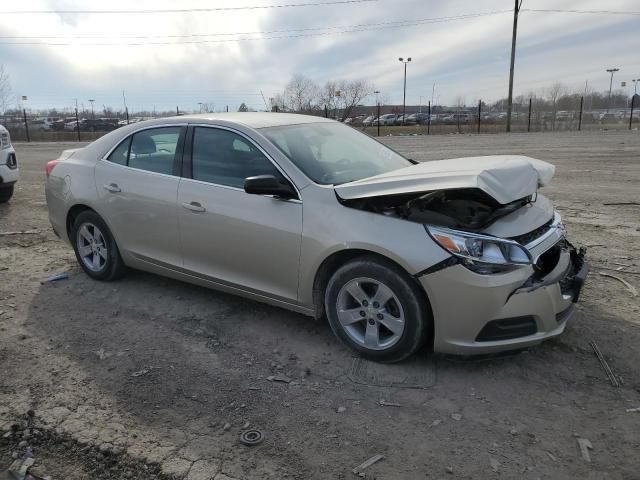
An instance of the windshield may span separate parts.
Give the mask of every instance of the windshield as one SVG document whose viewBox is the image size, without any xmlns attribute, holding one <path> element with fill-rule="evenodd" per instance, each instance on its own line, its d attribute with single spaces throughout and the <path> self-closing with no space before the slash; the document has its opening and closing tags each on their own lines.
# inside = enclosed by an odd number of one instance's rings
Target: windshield
<svg viewBox="0 0 640 480">
<path fill-rule="evenodd" d="M 316 123 L 312 124 L 290 125 L 260 129 L 261 133 L 266 137 L 314 182 L 321 184 L 341 184 L 373 176 L 413 165 L 410 161 L 380 143 L 350 127 L 337 123 Z"/>
</svg>

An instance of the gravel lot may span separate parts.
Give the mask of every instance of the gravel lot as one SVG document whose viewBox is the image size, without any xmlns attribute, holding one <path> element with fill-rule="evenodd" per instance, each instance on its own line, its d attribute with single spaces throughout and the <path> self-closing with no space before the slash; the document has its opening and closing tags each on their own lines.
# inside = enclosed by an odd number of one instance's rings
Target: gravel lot
<svg viewBox="0 0 640 480">
<path fill-rule="evenodd" d="M 77 266 L 71 249 L 50 232 L 44 195 L 44 163 L 77 144 L 32 143 L 16 145 L 22 178 L 12 202 L 0 206 L 0 232 L 38 230 L 36 234 L 0 236 L 0 428 L 15 432 L 0 439 L 0 475 L 10 463 L 24 435 L 42 469 L 55 479 L 187 478 L 191 480 L 357 478 L 350 469 L 378 453 L 385 458 L 365 470 L 367 478 L 388 479 L 451 478 L 542 478 L 633 479 L 639 477 L 640 413 L 625 410 L 640 407 L 640 301 L 620 281 L 598 273 L 616 274 L 640 290 L 640 206 L 606 204 L 640 201 L 640 134 L 636 131 L 493 135 L 460 135 L 388 138 L 383 141 L 418 161 L 486 154 L 518 153 L 556 163 L 556 179 L 544 192 L 556 202 L 574 243 L 587 246 L 592 269 L 576 314 L 565 335 L 522 353 L 498 357 L 465 359 L 422 354 L 401 365 L 383 366 L 357 361 L 333 339 L 328 325 L 287 311 L 145 273 L 133 272 L 117 283 L 92 282 Z M 595 339 L 622 386 L 612 387 L 588 343 Z M 248 428 L 260 429 L 266 438 L 259 447 L 240 445 L 239 434 Z M 590 462 L 583 460 L 578 444 L 580 437 L 591 441 Z M 69 272 L 71 278 L 53 284 L 42 281 L 58 272 Z M 291 383 L 266 380 L 284 374 Z"/>
</svg>

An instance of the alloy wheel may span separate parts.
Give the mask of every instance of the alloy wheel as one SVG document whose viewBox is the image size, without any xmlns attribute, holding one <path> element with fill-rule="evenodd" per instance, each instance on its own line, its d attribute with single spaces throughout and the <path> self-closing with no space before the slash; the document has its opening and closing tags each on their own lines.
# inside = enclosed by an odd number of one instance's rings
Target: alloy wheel
<svg viewBox="0 0 640 480">
<path fill-rule="evenodd" d="M 77 246 L 80 257 L 85 267 L 94 272 L 100 272 L 105 266 L 108 259 L 108 251 L 104 236 L 98 227 L 92 223 L 87 222 L 81 225 L 77 232 Z"/>
<path fill-rule="evenodd" d="M 339 322 L 347 335 L 358 344 L 368 349 L 375 350 L 381 350 L 389 348 L 400 339 L 405 328 L 405 318 L 402 306 L 398 298 L 390 288 L 380 281 L 364 277 L 349 280 L 340 290 L 336 300 L 336 309 Z"/>
</svg>

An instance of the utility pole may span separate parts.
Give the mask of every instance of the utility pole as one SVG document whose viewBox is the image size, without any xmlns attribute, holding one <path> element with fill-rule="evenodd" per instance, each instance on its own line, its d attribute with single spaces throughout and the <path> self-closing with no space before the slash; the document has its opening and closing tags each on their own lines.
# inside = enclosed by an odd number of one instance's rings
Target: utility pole
<svg viewBox="0 0 640 480">
<path fill-rule="evenodd" d="M 516 41 L 517 35 L 517 27 L 518 15 L 522 5 L 522 0 L 514 0 L 514 13 L 512 37 L 512 42 L 510 64 L 509 86 L 508 93 L 507 120 L 506 131 L 511 132 L 511 117 L 512 111 L 513 89 L 514 68 L 515 62 Z"/>
<path fill-rule="evenodd" d="M 127 106 L 125 92 L 123 88 L 122 92 L 123 100 L 123 105 L 125 109 L 126 112 L 128 112 L 128 108 Z M 127 125 L 128 123 L 128 113 L 127 115 Z"/>
<path fill-rule="evenodd" d="M 613 77 L 614 73 L 619 71 L 619 69 L 617 68 L 613 68 L 611 69 L 607 69 L 606 71 L 611 74 L 610 79 L 610 86 L 609 90 L 607 108 L 607 113 L 609 110 L 611 101 L 612 85 Z"/>
</svg>

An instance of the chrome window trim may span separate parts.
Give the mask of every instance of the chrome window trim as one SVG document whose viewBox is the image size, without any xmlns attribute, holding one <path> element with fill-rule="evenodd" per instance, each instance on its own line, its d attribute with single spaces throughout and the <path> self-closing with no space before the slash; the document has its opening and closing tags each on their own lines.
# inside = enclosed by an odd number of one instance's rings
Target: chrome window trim
<svg viewBox="0 0 640 480">
<path fill-rule="evenodd" d="M 543 243 L 545 241 L 552 235 L 554 234 L 556 230 L 561 230 L 561 237 L 565 237 L 564 228 L 561 218 L 560 214 L 555 210 L 553 221 L 546 232 L 528 244 L 523 246 L 528 249 L 532 249 Z"/>
<path fill-rule="evenodd" d="M 112 165 L 129 170 L 132 170 L 136 172 L 143 172 L 147 174 L 156 175 L 174 179 L 179 180 L 183 177 L 177 175 L 169 174 L 165 174 L 148 170 L 132 167 L 127 166 L 129 165 L 124 165 L 116 163 L 111 161 L 106 158 L 102 158 L 97 161 L 106 162 L 108 165 Z"/>
<path fill-rule="evenodd" d="M 287 199 L 290 200 L 296 200 L 302 203 L 302 197 L 300 191 L 295 183 L 279 164 L 254 140 L 243 132 L 228 126 L 211 124 L 190 123 L 189 125 L 194 128 L 198 127 L 211 128 L 226 130 L 239 135 L 257 148 L 274 167 L 289 181 L 294 188 L 298 196 L 298 199 Z M 198 180 L 191 178 L 181 177 L 183 178 L 207 184 L 226 187 L 244 192 L 244 189 L 242 189 L 235 187 Z M 192 140 L 191 150 L 193 153 L 193 142 Z"/>
</svg>

